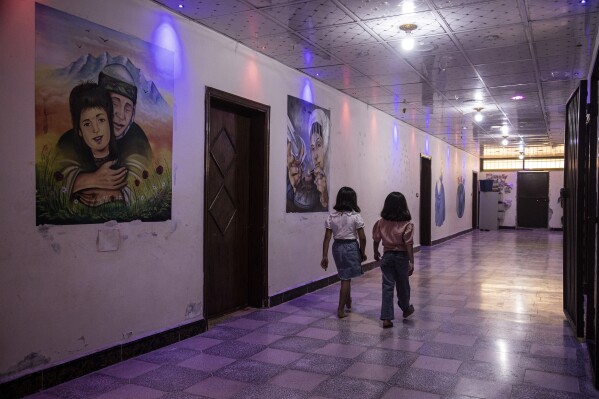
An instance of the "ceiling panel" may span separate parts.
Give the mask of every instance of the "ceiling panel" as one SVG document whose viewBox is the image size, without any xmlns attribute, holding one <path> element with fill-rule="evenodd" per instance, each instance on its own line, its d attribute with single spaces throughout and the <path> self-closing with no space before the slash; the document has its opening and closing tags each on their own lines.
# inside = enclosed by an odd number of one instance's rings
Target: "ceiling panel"
<svg viewBox="0 0 599 399">
<path fill-rule="evenodd" d="M 286 32 L 286 29 L 257 11 L 247 11 L 203 19 L 201 20 L 202 24 L 220 31 L 222 33 L 238 41 L 249 38 L 259 36 L 263 36 L 280 34 Z"/>
<path fill-rule="evenodd" d="M 386 41 L 390 40 L 401 39 L 407 34 L 399 28 L 404 24 L 414 24 L 418 27 L 411 32 L 415 37 L 439 34 L 445 33 L 445 31 L 439 23 L 430 12 L 422 12 L 420 13 L 402 15 L 392 18 L 384 18 L 365 22 L 365 24 L 377 34 L 381 39 Z"/>
<path fill-rule="evenodd" d="M 524 28 L 520 23 L 498 28 L 483 29 L 469 32 L 456 33 L 457 38 L 466 51 L 491 47 L 505 47 L 522 44 L 527 44 L 528 40 Z"/>
<path fill-rule="evenodd" d="M 528 13 L 531 20 L 553 19 L 566 16 L 576 15 L 599 11 L 599 2 L 593 1 L 588 1 L 584 7 L 581 7 L 580 0 L 528 0 Z"/>
<path fill-rule="evenodd" d="M 565 103 L 580 81 L 589 75 L 599 22 L 599 2 L 592 0 L 583 5 L 576 0 L 222 0 L 152 0 L 253 49 L 300 71 L 396 118 L 478 156 L 487 142 L 497 146 L 497 128 L 505 123 L 512 127 L 509 135 L 520 136 L 532 142 L 548 141 L 561 144 L 564 140 Z M 418 26 L 411 33 L 415 40 L 415 48 L 408 52 L 400 44 L 408 34 L 399 28 L 404 23 Z M 482 122 L 473 122 L 477 107 L 484 118 Z"/>
<path fill-rule="evenodd" d="M 354 22 L 352 18 L 343 11 L 332 2 L 318 0 L 302 3 L 296 3 L 267 9 L 263 12 L 287 26 L 292 30 L 302 30 L 313 29 L 320 27 L 340 24 Z"/>
<path fill-rule="evenodd" d="M 374 0 L 363 1 L 365 0 L 341 0 L 340 2 L 359 18 L 362 20 L 367 20 L 398 16 L 402 14 L 425 11 L 430 10 L 425 0 L 417 0 L 412 2 L 413 7 L 411 11 L 402 6 L 410 2 L 398 1 Z"/>
<path fill-rule="evenodd" d="M 328 49 L 328 52 L 340 59 L 350 64 L 367 60 L 371 62 L 375 62 L 375 60 L 392 58 L 397 61 L 397 56 L 386 44 L 380 43 L 367 43 L 369 44 L 347 45 L 349 46 L 336 47 Z"/>
<path fill-rule="evenodd" d="M 455 32 L 479 29 L 485 29 L 519 23 L 521 20 L 519 13 L 513 11 L 518 9 L 518 2 L 515 0 L 507 0 L 503 1 L 491 1 L 478 3 L 443 9 L 439 10 L 439 14 L 447 23 L 452 31 Z"/>
<path fill-rule="evenodd" d="M 485 77 L 499 75 L 514 75 L 526 73 L 534 70 L 534 63 L 530 60 L 526 60 L 522 61 L 502 62 L 477 65 L 476 70 L 481 77 Z"/>
<path fill-rule="evenodd" d="M 304 37 L 319 46 L 328 49 L 340 46 L 344 46 L 369 43 L 373 43 L 377 41 L 368 31 L 359 24 L 355 23 L 346 24 L 319 29 L 310 30 L 300 32 Z"/>
<path fill-rule="evenodd" d="M 497 47 L 482 49 L 467 51 L 466 53 L 468 58 L 474 65 L 501 62 L 508 62 L 512 61 L 532 59 L 530 49 L 528 43 L 523 43 L 515 46 Z"/>
</svg>

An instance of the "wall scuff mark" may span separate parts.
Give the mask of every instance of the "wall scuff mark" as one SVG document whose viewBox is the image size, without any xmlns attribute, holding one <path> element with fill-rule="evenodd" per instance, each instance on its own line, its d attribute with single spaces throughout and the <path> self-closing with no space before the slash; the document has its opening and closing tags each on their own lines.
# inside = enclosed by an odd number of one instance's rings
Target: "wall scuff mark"
<svg viewBox="0 0 599 399">
<path fill-rule="evenodd" d="M 42 355 L 36 352 L 33 352 L 28 355 L 16 365 L 11 368 L 5 373 L 0 374 L 0 377 L 4 377 L 13 374 L 47 364 L 51 361 L 51 358 Z"/>
<path fill-rule="evenodd" d="M 187 305 L 185 314 L 185 318 L 188 319 L 194 318 L 201 315 L 202 306 L 201 303 L 191 303 Z"/>
</svg>

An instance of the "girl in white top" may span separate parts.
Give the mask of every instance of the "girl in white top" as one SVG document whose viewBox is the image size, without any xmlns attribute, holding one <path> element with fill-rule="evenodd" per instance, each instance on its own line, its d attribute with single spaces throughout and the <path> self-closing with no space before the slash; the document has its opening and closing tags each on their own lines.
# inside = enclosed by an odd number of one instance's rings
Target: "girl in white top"
<svg viewBox="0 0 599 399">
<path fill-rule="evenodd" d="M 338 310 L 338 318 L 346 318 L 345 309 L 351 309 L 351 278 L 357 277 L 363 274 L 361 263 L 367 259 L 365 252 L 366 240 L 364 232 L 364 223 L 360 213 L 360 209 L 357 204 L 357 195 L 351 187 L 342 187 L 338 192 L 333 212 L 328 217 L 325 223 L 325 234 L 323 242 L 323 254 L 321 262 L 321 266 L 325 271 L 328 266 L 328 250 L 331 237 L 334 238 L 332 253 L 341 283 Z"/>
</svg>

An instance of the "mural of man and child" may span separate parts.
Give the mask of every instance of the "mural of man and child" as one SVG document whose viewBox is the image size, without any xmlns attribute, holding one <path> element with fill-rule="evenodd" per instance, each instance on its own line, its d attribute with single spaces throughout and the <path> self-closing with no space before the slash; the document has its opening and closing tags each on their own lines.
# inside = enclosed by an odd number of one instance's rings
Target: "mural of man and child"
<svg viewBox="0 0 599 399">
<path fill-rule="evenodd" d="M 36 3 L 36 224 L 62 224 L 101 223 L 112 220 L 123 221 L 163 221 L 171 218 L 172 101 L 173 85 L 172 63 L 174 58 L 169 51 Z M 168 64 L 156 65 L 156 53 Z"/>
</svg>

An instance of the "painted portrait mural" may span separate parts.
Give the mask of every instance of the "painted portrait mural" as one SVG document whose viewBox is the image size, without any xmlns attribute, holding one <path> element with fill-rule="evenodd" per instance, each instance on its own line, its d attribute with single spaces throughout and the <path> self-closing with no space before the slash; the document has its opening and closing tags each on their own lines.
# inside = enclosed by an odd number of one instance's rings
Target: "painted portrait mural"
<svg viewBox="0 0 599 399">
<path fill-rule="evenodd" d="M 286 212 L 327 212 L 329 208 L 329 198 L 327 180 L 329 168 L 328 157 L 330 129 L 330 111 L 316 106 L 299 98 L 288 96 L 287 143 L 287 185 Z"/>
<path fill-rule="evenodd" d="M 438 180 L 435 184 L 435 223 L 437 227 L 442 226 L 445 220 L 445 197 L 443 181 L 443 176 L 441 173 Z"/>
<path fill-rule="evenodd" d="M 172 115 L 174 83 L 174 54 L 169 50 L 36 3 L 35 125 L 36 149 L 36 224 L 74 224 L 101 223 L 112 220 L 121 221 L 163 221 L 171 218 L 172 179 L 171 173 L 173 120 Z"/>
<path fill-rule="evenodd" d="M 458 184 L 457 188 L 456 205 L 456 210 L 458 218 L 462 218 L 464 214 L 465 208 L 465 177 L 459 175 L 457 179 Z"/>
</svg>

